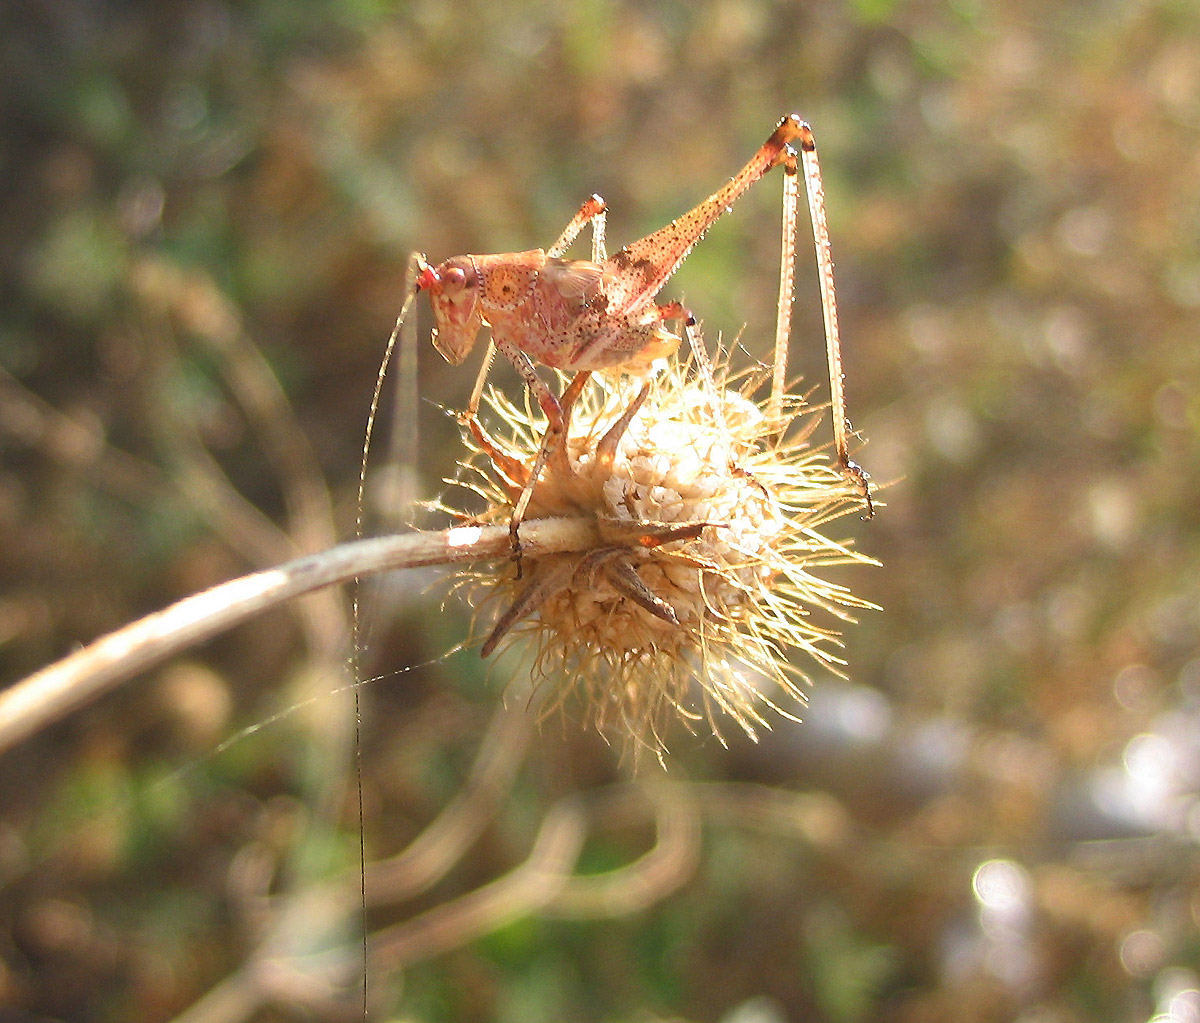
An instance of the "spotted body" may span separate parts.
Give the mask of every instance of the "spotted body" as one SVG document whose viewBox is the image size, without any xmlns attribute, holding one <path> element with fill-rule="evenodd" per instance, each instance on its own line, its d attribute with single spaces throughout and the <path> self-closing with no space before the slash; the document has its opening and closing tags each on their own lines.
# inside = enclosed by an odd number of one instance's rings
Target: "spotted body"
<svg viewBox="0 0 1200 1023">
<path fill-rule="evenodd" d="M 485 325 L 498 348 L 511 358 L 513 349 L 537 363 L 567 372 L 594 371 L 620 367 L 636 374 L 647 372 L 654 360 L 673 354 L 680 338 L 662 327 L 662 316 L 652 303 L 628 314 L 614 307 L 615 282 L 612 268 L 587 260 L 568 260 L 537 249 L 519 253 L 457 256 L 436 268 L 443 287 L 431 295 L 437 326 L 433 344 L 451 364 L 463 362 Z M 453 286 L 461 274 L 462 288 Z"/>
</svg>

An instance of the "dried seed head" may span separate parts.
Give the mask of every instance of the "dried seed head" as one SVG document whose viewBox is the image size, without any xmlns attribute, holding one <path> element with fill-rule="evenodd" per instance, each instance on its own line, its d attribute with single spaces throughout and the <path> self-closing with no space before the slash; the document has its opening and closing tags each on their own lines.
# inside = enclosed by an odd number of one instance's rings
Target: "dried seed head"
<svg viewBox="0 0 1200 1023">
<path fill-rule="evenodd" d="M 636 381 L 591 381 L 574 408 L 565 457 L 551 458 L 534 491 L 526 520 L 563 515 L 591 517 L 597 525 L 597 546 L 583 553 L 524 556 L 522 578 L 475 569 L 469 579 L 479 607 L 498 601 L 506 607 L 483 651 L 530 640 L 534 681 L 553 688 L 552 709 L 580 696 L 586 717 L 607 737 L 663 758 L 666 720 L 675 713 L 694 731 L 700 722 L 721 739 L 720 718 L 727 714 L 752 737 L 771 710 L 792 718 L 785 705 L 804 702 L 805 672 L 789 659 L 794 650 L 839 673 L 838 632 L 813 620 L 814 608 L 850 622 L 849 608 L 871 606 L 819 574 L 826 565 L 871 560 L 821 532 L 831 521 L 861 506 L 825 453 L 807 443 L 817 418 L 798 397 L 787 400 L 783 423 L 768 423 L 765 413 L 720 366 L 717 382 L 676 359 L 639 396 Z M 469 438 L 491 522 L 507 522 L 531 467 L 546 423 L 493 392 L 487 402 L 505 426 L 500 439 L 479 428 Z"/>
</svg>

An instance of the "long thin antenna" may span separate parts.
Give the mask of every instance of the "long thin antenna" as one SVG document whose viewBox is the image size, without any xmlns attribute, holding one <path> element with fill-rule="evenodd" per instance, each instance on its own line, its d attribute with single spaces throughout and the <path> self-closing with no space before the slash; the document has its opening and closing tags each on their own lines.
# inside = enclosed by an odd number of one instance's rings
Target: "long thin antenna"
<svg viewBox="0 0 1200 1023">
<path fill-rule="evenodd" d="M 369 956 L 369 938 L 366 893 L 366 874 L 365 829 L 362 754 L 362 719 L 359 686 L 361 671 L 361 583 L 356 575 L 352 589 L 352 640 L 349 669 L 354 692 L 355 734 L 355 757 L 359 828 L 360 883 L 363 969 L 362 982 L 362 1010 L 364 1022 L 369 1018 L 368 970 Z M 380 405 L 384 380 L 399 338 L 417 292 L 415 285 L 417 269 L 425 260 L 419 252 L 410 257 L 406 278 L 406 297 L 387 343 L 376 378 L 365 429 L 356 502 L 355 540 L 361 540 L 364 536 L 366 479 L 373 433 Z M 403 351 L 400 359 L 405 362 L 415 359 L 415 353 L 407 357 Z"/>
</svg>

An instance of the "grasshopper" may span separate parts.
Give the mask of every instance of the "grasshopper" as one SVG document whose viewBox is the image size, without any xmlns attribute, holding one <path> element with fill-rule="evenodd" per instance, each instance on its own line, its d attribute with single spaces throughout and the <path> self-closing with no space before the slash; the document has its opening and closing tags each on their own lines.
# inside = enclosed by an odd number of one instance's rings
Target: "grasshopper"
<svg viewBox="0 0 1200 1023">
<path fill-rule="evenodd" d="M 490 333 L 489 349 L 462 422 L 474 423 L 487 371 L 496 348 L 511 362 L 536 399 L 547 420 L 546 434 L 510 524 L 514 555 L 520 557 L 518 529 L 547 458 L 564 442 L 571 400 L 591 372 L 614 369 L 640 376 L 650 373 L 656 360 L 672 355 L 682 340 L 664 324 L 680 322 L 702 370 L 709 365 L 690 310 L 676 300 L 657 305 L 657 295 L 711 226 L 756 182 L 777 166 L 783 167 L 784 189 L 782 251 L 772 388 L 768 416 L 781 418 L 794 286 L 795 227 L 799 206 L 798 174 L 803 171 L 815 243 L 827 345 L 835 455 L 843 476 L 864 501 L 866 519 L 873 514 L 870 475 L 849 457 L 850 426 L 846 414 L 833 270 L 822 182 L 812 128 L 796 114 L 786 115 L 738 174 L 704 201 L 664 227 L 608 256 L 605 245 L 606 204 L 598 194 L 587 199 L 550 248 L 498 254 L 457 255 L 433 267 L 422 253 L 414 255 L 415 287 L 404 308 L 418 291 L 428 292 L 434 316 L 433 345 L 450 364 L 463 363 L 485 327 Z M 587 224 L 592 228 L 592 259 L 566 259 L 564 253 Z M 576 375 L 560 397 L 538 373 L 534 363 Z"/>
</svg>

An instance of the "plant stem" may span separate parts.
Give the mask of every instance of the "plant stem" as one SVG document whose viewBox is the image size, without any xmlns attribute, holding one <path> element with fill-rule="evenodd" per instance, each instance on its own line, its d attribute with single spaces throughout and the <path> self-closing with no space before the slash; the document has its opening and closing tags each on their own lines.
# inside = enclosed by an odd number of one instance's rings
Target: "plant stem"
<svg viewBox="0 0 1200 1023">
<path fill-rule="evenodd" d="M 508 526 L 460 526 L 438 532 L 423 532 L 358 540 L 230 581 L 184 599 L 105 636 L 0 692 L 0 753 L 108 689 L 171 656 L 287 600 L 338 583 L 391 570 L 470 561 L 503 559 L 511 556 Z M 530 555 L 587 550 L 599 542 L 594 519 L 557 518 L 526 522 L 521 529 L 522 550 Z"/>
</svg>

